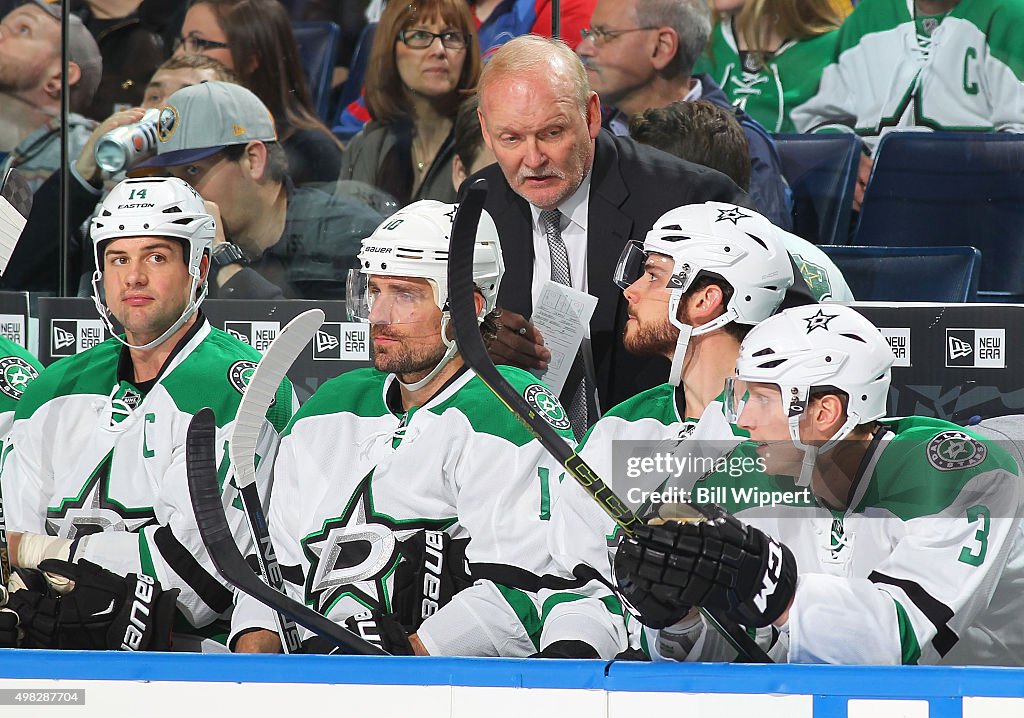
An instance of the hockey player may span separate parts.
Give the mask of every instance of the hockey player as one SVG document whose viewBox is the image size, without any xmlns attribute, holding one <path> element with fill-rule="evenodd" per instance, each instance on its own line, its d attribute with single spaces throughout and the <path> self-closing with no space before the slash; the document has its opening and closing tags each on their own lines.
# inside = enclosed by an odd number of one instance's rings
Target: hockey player
<svg viewBox="0 0 1024 718">
<path fill-rule="evenodd" d="M 788 635 L 788 661 L 851 664 L 951 663 L 1019 665 L 1024 661 L 1024 630 L 1020 616 L 1024 538 L 1021 534 L 1021 481 L 1016 463 L 1003 448 L 956 425 L 922 416 L 883 421 L 894 356 L 878 330 L 852 308 L 829 305 L 789 309 L 757 326 L 742 343 L 729 403 L 740 402 L 738 425 L 748 432 L 766 466 L 740 483 L 776 490 L 808 488 L 814 503 L 761 506 L 748 494 L 725 492 L 726 506 L 706 505 L 701 522 L 670 521 L 642 528 L 635 539 L 623 539 L 615 559 L 616 578 L 624 596 L 662 619 L 674 610 L 683 621 L 673 627 L 673 636 L 652 642 L 656 654 L 681 660 L 706 660 L 718 639 L 707 634 L 690 606 L 718 609 L 748 627 L 773 625 Z M 730 482 L 715 475 L 707 483 Z"/>
<path fill-rule="evenodd" d="M 200 196 L 183 181 L 173 178 L 147 178 L 120 182 L 102 204 L 91 226 L 97 269 L 93 278 L 95 304 L 109 328 L 113 317 L 125 328 L 124 334 L 47 367 L 20 399 L 1 474 L 13 566 L 46 572 L 24 574 L 25 589 L 15 580 L 9 604 L 20 616 L 25 645 L 63 648 L 166 649 L 174 616 L 191 639 L 176 636 L 175 649 L 198 649 L 202 636 L 213 632 L 232 606 L 232 593 L 219 579 L 199 538 L 187 489 L 184 463 L 186 430 L 193 413 L 206 405 L 215 409 L 218 425 L 218 445 L 224 453 L 238 404 L 259 355 L 253 348 L 210 326 L 198 308 L 206 295 L 210 247 L 217 229 Z M 269 450 L 293 409 L 290 387 L 283 383 L 260 441 L 260 454 Z M 239 541 L 249 540 L 241 511 L 230 508 L 235 491 L 225 484 L 225 505 Z M 146 596 L 147 611 L 133 610 L 134 597 Z M 226 458 L 220 462 L 222 481 L 229 468 Z"/>
<path fill-rule="evenodd" d="M 883 132 L 891 128 L 1024 132 L 1024 77 L 1021 32 L 1024 25 L 1024 3 L 1020 0 L 863 0 L 841 26 L 833 62 L 824 69 L 817 95 L 793 109 L 791 116 L 798 132 L 841 129 L 859 134 L 872 154 Z M 857 209 L 870 174 L 871 160 L 866 155 L 861 163 L 855 201 Z"/>
<path fill-rule="evenodd" d="M 559 489 L 558 465 L 463 362 L 449 326 L 447 256 L 455 206 L 427 200 L 411 204 L 388 218 L 362 244 L 358 269 L 348 278 L 350 315 L 370 323 L 375 367 L 348 372 L 324 384 L 302 407 L 283 436 L 274 468 L 274 490 L 267 520 L 290 595 L 395 653 L 488 656 L 527 656 L 538 650 L 541 608 L 531 594 L 550 566 L 545 530 L 549 508 Z M 492 338 L 496 329 L 494 309 L 503 268 L 496 229 L 485 211 L 477 232 L 473 267 L 481 332 Z M 268 610 L 251 600 L 240 599 L 232 620 L 232 644 L 237 651 L 278 651 L 281 647 Z M 571 437 L 569 420 L 553 394 L 523 370 L 501 366 L 500 371 L 565 438 Z M 315 638 L 308 638 L 306 650 L 322 650 Z M 474 584 L 465 573 L 467 559 Z"/>
<path fill-rule="evenodd" d="M 712 202 L 673 209 L 659 218 L 643 242 L 626 245 L 614 279 L 622 287 L 630 308 L 624 339 L 627 350 L 642 355 L 663 355 L 671 361 L 669 383 L 647 390 L 611 409 L 592 427 L 581 443 L 580 455 L 621 496 L 626 498 L 627 478 L 615 470 L 614 455 L 639 442 L 661 442 L 666 452 L 688 439 L 702 439 L 723 453 L 739 442 L 724 415 L 721 397 L 727 375 L 731 374 L 742 338 L 751 327 L 776 311 L 793 281 L 793 269 L 776 227 L 753 211 L 732 205 Z M 602 578 L 574 591 L 563 592 L 545 620 L 545 634 L 556 646 L 544 645 L 548 655 L 611 657 L 628 647 L 623 624 L 612 615 L 620 609 L 601 582 L 612 583 L 609 549 L 618 539 L 616 528 L 596 502 L 578 485 L 567 483 L 552 511 L 551 548 L 563 571 L 578 578 L 598 573 Z M 595 631 L 588 636 L 581 631 L 587 625 Z"/>
</svg>

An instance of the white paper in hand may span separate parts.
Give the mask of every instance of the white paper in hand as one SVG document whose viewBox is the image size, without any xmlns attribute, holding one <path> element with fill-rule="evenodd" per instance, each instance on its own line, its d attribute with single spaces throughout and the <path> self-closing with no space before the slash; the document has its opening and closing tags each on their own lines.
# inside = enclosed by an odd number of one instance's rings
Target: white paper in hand
<svg viewBox="0 0 1024 718">
<path fill-rule="evenodd" d="M 545 345 L 552 354 L 547 370 L 534 372 L 556 395 L 561 392 L 582 342 L 588 332 L 590 320 L 596 308 L 597 298 L 568 286 L 548 280 L 542 286 L 540 298 L 534 305 L 531 321 L 543 336 Z"/>
</svg>

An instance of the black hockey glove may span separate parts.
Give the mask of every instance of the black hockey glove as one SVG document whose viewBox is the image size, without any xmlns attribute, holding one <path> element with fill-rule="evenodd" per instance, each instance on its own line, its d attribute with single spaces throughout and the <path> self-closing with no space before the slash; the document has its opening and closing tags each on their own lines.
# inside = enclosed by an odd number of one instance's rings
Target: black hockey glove
<svg viewBox="0 0 1024 718">
<path fill-rule="evenodd" d="M 39 571 L 19 571 L 27 587 L 11 594 L 7 605 L 20 615 L 24 647 L 88 650 L 165 651 L 171 647 L 171 631 L 179 589 L 163 590 L 158 582 L 148 576 L 132 574 L 123 577 L 83 559 L 75 563 L 51 559 L 39 563 Z M 74 588 L 63 595 L 54 591 L 40 571 L 63 576 L 75 582 Z"/>
<path fill-rule="evenodd" d="M 0 648 L 14 648 L 19 646 L 18 635 L 18 630 L 19 618 L 17 613 L 7 608 L 0 608 Z"/>
<path fill-rule="evenodd" d="M 399 544 L 403 559 L 396 569 L 394 586 L 393 615 L 409 633 L 416 631 L 424 620 L 450 601 L 453 596 L 474 583 L 467 566 L 465 555 L 469 539 L 453 539 L 443 531 L 424 530 L 417 532 Z"/>
<path fill-rule="evenodd" d="M 392 655 L 412 656 L 414 652 L 405 629 L 392 615 L 384 613 L 378 610 L 368 610 L 349 617 L 344 624 L 347 629 L 372 644 Z"/>
<path fill-rule="evenodd" d="M 580 640 L 559 640 L 550 644 L 542 650 L 529 656 L 531 658 L 551 658 L 574 659 L 595 659 L 600 657 L 596 649 L 585 642 Z"/>
<path fill-rule="evenodd" d="M 616 579 L 627 600 L 640 610 L 643 622 L 655 628 L 666 627 L 669 613 L 653 616 L 661 625 L 648 624 L 644 613 L 645 601 L 654 601 L 658 607 L 678 609 L 676 620 L 691 606 L 699 606 L 722 612 L 727 617 L 747 627 L 768 626 L 780 617 L 789 606 L 795 593 L 797 576 L 796 561 L 788 548 L 757 529 L 742 523 L 715 504 L 696 507 L 706 518 L 698 523 L 667 520 L 663 524 L 641 526 L 634 537 L 621 540 L 615 559 Z M 633 594 L 644 606 L 634 604 Z"/>
</svg>

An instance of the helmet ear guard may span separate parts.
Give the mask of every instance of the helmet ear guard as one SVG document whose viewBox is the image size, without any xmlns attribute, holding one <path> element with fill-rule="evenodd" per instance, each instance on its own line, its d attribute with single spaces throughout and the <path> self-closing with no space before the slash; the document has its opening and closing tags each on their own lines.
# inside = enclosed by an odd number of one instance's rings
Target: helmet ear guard
<svg viewBox="0 0 1024 718">
<path fill-rule="evenodd" d="M 151 177 L 125 180 L 118 184 L 101 204 L 90 225 L 90 230 L 96 268 L 92 279 L 94 304 L 111 334 L 133 349 L 144 350 L 157 346 L 178 330 L 198 309 L 208 292 L 208 283 L 203 275 L 202 260 L 210 251 L 216 232 L 216 223 L 199 194 L 182 179 L 171 177 Z M 174 238 L 181 242 L 188 271 L 192 279 L 187 303 L 179 319 L 157 338 L 144 345 L 131 345 L 114 331 L 109 308 L 105 304 L 102 284 L 105 248 L 116 239 L 147 236 Z"/>
</svg>

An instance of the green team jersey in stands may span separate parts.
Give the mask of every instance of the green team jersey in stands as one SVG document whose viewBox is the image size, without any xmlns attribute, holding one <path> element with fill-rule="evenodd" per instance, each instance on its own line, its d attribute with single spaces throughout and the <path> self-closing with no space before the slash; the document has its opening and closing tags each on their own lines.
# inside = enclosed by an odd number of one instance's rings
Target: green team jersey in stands
<svg viewBox="0 0 1024 718">
<path fill-rule="evenodd" d="M 838 30 L 807 39 L 786 41 L 772 54 L 760 61 L 757 55 L 740 51 L 732 22 L 725 21 L 715 26 L 708 49 L 696 65 L 694 73 L 708 73 L 721 87 L 732 103 L 743 109 L 772 133 L 791 133 L 796 131 L 790 115 L 792 109 L 814 96 L 818 89 L 823 69 L 834 59 Z"/>
<path fill-rule="evenodd" d="M 571 591 L 554 591 L 541 597 L 549 607 L 545 614 L 544 638 L 546 643 L 562 640 L 583 640 L 605 657 L 611 657 L 635 642 L 636 636 L 628 637 L 626 630 L 633 627 L 629 621 L 624 624 L 618 601 L 612 601 L 609 586 L 614 585 L 611 560 L 617 545 L 619 532 L 611 519 L 579 484 L 565 484 L 553 511 L 549 545 L 562 576 L 594 576 L 590 582 Z M 737 430 L 725 419 L 721 400 L 712 401 L 699 418 L 688 417 L 683 388 L 664 384 L 643 392 L 612 408 L 585 435 L 577 452 L 618 495 L 632 506 L 637 506 L 629 490 L 640 485 L 622 472 L 625 456 L 638 451 L 637 444 L 644 441 L 643 454 L 674 450 L 681 442 L 706 442 L 707 450 L 723 453 L 740 442 Z M 646 485 L 649 490 L 657 487 L 663 477 L 653 475 Z M 668 482 L 675 487 L 687 482 L 682 476 Z"/>
<path fill-rule="evenodd" d="M 39 362 L 29 351 L 7 338 L 0 336 L 0 444 L 6 439 L 12 426 L 16 407 L 28 384 L 42 372 L 43 368 Z"/>
<path fill-rule="evenodd" d="M 422 529 L 443 530 L 454 538 L 470 538 L 466 554 L 475 583 L 427 618 L 416 632 L 429 652 L 436 655 L 529 655 L 537 650 L 540 620 L 532 591 L 551 566 L 546 537 L 551 502 L 557 497 L 563 470 L 474 373 L 463 368 L 424 405 L 404 412 L 397 377 L 371 369 L 358 369 L 326 382 L 302 407 L 283 436 L 274 468 L 274 486 L 268 519 L 277 557 L 283 567 L 289 594 L 339 623 L 367 607 L 392 610 L 395 571 L 402 556 L 398 543 Z M 567 440 L 571 438 L 568 418 L 551 392 L 525 371 L 500 366 L 501 373 Z M 232 623 L 232 636 L 252 627 L 274 630 L 273 616 L 255 602 L 240 597 Z"/>
<path fill-rule="evenodd" d="M 843 24 L 834 61 L 825 68 L 817 95 L 793 110 L 792 116 L 798 132 L 841 129 L 856 131 L 874 149 L 881 133 L 892 128 L 920 127 L 935 130 L 1024 131 L 1024 0 L 962 0 L 945 15 L 928 17 L 915 15 L 914 0 L 863 0 Z"/>
<path fill-rule="evenodd" d="M 843 513 L 807 503 L 770 508 L 733 489 L 742 487 L 734 480 L 714 476 L 707 484 L 725 486 L 723 507 L 787 545 L 798 563 L 799 582 L 788 620 L 788 661 L 848 664 L 899 664 L 928 663 L 1022 665 L 1024 661 L 1024 537 L 1021 524 L 1022 486 L 1016 463 L 1002 447 L 950 423 L 931 418 L 913 417 L 885 422 L 871 443 L 851 488 L 851 507 Z M 788 479 L 766 476 L 771 488 L 797 490 Z M 689 656 L 688 660 L 706 660 L 706 656 Z"/>
<path fill-rule="evenodd" d="M 227 613 L 232 605 L 232 593 L 218 576 L 198 534 L 188 492 L 185 467 L 185 441 L 188 424 L 197 410 L 209 406 L 216 412 L 217 459 L 229 522 L 236 540 L 243 548 L 252 541 L 230 480 L 226 448 L 242 393 L 260 356 L 256 350 L 200 319 L 180 341 L 151 387 L 126 380 L 133 375 L 128 349 L 114 338 L 77 355 L 60 360 L 43 371 L 22 395 L 6 448 L 2 474 L 4 505 L 9 529 L 72 538 L 74 560 L 85 558 L 120 574 L 143 572 L 159 580 L 164 589 L 181 588 L 177 606 L 188 627 L 204 627 Z M 294 410 L 290 384 L 283 382 L 259 439 L 258 454 L 269 452 Z"/>
</svg>

